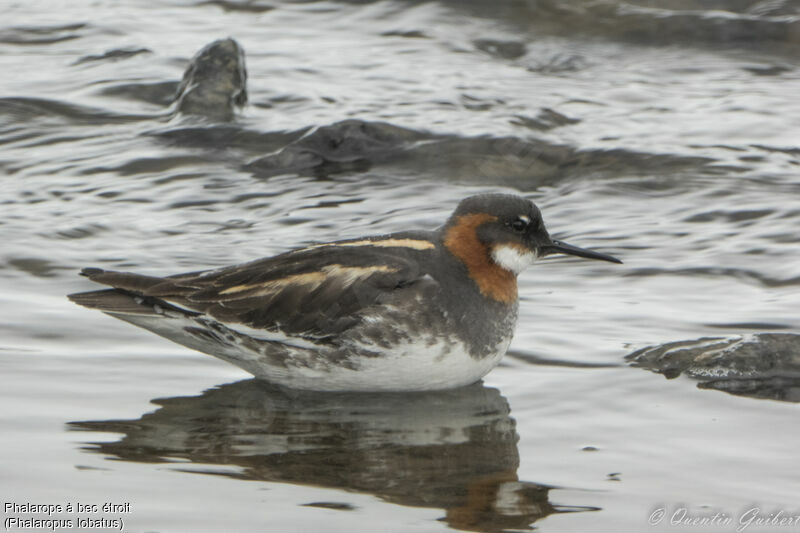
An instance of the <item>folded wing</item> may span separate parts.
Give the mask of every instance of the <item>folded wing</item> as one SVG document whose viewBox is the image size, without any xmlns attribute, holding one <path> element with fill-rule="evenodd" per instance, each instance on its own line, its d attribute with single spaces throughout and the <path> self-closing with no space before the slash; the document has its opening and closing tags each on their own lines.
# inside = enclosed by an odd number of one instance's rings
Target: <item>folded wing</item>
<svg viewBox="0 0 800 533">
<path fill-rule="evenodd" d="M 97 269 L 85 269 L 82 273 L 94 281 L 114 288 L 109 290 L 69 295 L 77 303 L 113 314 L 145 313 L 156 305 L 183 310 L 191 314 L 205 314 L 223 323 L 238 324 L 258 330 L 273 331 L 320 340 L 337 335 L 359 322 L 363 314 L 373 306 L 392 301 L 400 291 L 417 290 L 435 283 L 418 265 L 407 250 L 368 246 L 345 249 L 333 246 L 311 248 L 216 270 L 189 273 L 163 278 Z"/>
</svg>

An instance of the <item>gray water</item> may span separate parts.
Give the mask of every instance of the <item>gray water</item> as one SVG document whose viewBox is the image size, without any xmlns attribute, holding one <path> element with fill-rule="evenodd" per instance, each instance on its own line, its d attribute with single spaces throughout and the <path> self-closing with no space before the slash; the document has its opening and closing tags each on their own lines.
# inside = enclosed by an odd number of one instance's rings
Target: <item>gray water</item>
<svg viewBox="0 0 800 533">
<path fill-rule="evenodd" d="M 797 464 L 800 301 L 800 102 L 800 3 L 788 1 L 554 2 L 266 2 L 177 0 L 170 2 L 5 2 L 0 23 L 0 399 L 0 486 L 5 520 L 48 516 L 5 508 L 5 504 L 130 504 L 129 510 L 65 512 L 49 518 L 80 519 L 124 519 L 124 531 L 410 531 L 475 530 L 609 531 L 696 530 L 797 531 L 799 526 L 755 521 L 800 516 Z M 554 237 L 622 257 L 624 266 L 553 257 L 520 275 L 521 320 L 509 356 L 479 384 L 462 390 L 418 395 L 315 395 L 277 391 L 235 368 L 66 301 L 65 294 L 93 287 L 76 273 L 86 265 L 163 275 L 230 264 L 273 254 L 310 242 L 439 225 L 463 196 L 484 191 L 517 192 L 537 202 Z M 172 98 L 189 60 L 204 44 L 230 35 L 246 50 L 249 104 L 227 123 L 173 113 Z M 344 132 L 323 164 L 284 165 L 324 127 Z M 703 374 L 665 363 L 662 354 L 680 348 L 715 366 L 707 375 L 726 383 L 710 387 Z M 741 358 L 753 367 L 729 380 L 729 354 L 705 353 L 705 347 L 756 345 Z M 349 145 L 353 129 L 367 132 L 367 144 Z"/>
</svg>

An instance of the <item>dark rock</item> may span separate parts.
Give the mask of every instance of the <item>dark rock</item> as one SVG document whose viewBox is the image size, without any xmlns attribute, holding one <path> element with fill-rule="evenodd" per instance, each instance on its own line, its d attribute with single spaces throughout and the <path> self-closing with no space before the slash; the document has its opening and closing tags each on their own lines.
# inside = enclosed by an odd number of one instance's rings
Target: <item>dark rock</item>
<svg viewBox="0 0 800 533">
<path fill-rule="evenodd" d="M 246 88 L 247 76 L 245 65 L 244 52 L 235 40 L 229 38 L 215 41 L 200 50 L 191 61 L 178 88 L 176 98 L 176 111 L 183 114 L 198 115 L 214 120 L 229 120 L 233 117 L 235 109 L 244 106 L 247 101 L 247 92 Z"/>
<path fill-rule="evenodd" d="M 662 374 L 671 379 L 682 374 L 702 382 L 697 387 L 715 389 L 743 396 L 800 402 L 800 335 L 792 334 L 761 333 L 723 338 L 703 338 L 695 340 L 674 342 L 642 349 L 627 356 L 632 365 L 648 369 Z"/>
</svg>

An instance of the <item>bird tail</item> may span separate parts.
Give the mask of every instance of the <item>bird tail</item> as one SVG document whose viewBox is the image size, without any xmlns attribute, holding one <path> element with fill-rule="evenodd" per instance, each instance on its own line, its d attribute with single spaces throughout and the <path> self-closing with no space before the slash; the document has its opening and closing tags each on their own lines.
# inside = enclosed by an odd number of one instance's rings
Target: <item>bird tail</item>
<svg viewBox="0 0 800 533">
<path fill-rule="evenodd" d="M 96 309 L 114 315 L 163 315 L 166 310 L 173 311 L 186 316 L 197 316 L 199 313 L 174 305 L 160 298 L 146 295 L 157 286 L 169 284 L 164 278 L 155 277 L 125 272 L 109 271 L 97 268 L 84 268 L 80 274 L 95 282 L 113 287 L 108 289 L 70 294 L 68 298 L 75 303 L 91 309 Z"/>
</svg>

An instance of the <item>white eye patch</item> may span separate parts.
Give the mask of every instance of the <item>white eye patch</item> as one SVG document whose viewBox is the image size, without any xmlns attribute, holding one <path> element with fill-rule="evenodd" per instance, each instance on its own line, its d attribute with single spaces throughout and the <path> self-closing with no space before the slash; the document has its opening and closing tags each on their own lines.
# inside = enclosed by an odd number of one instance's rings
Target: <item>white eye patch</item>
<svg viewBox="0 0 800 533">
<path fill-rule="evenodd" d="M 539 256 L 532 251 L 521 252 L 519 248 L 507 245 L 496 245 L 492 250 L 491 256 L 495 263 L 505 269 L 518 274 L 534 263 Z"/>
</svg>

